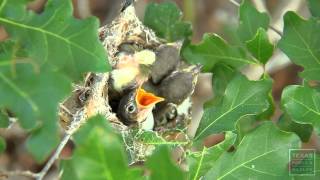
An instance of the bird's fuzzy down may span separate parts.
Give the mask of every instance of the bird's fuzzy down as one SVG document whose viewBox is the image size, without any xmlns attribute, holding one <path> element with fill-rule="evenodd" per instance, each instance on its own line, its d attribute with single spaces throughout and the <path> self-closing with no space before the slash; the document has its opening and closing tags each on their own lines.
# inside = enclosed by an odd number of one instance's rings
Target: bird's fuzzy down
<svg viewBox="0 0 320 180">
<path fill-rule="evenodd" d="M 111 77 L 113 80 L 113 87 L 116 91 L 121 92 L 124 88 L 124 87 L 129 85 L 130 83 L 134 81 L 136 77 L 139 73 L 139 71 L 137 68 L 133 67 L 126 67 L 124 68 L 118 69 L 114 69 L 111 73 Z"/>
</svg>

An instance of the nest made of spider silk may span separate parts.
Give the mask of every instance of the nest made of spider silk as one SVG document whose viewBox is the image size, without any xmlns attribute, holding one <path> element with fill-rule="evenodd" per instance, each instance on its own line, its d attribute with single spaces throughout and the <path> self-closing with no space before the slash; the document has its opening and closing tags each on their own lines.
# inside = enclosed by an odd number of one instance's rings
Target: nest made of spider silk
<svg viewBox="0 0 320 180">
<path fill-rule="evenodd" d="M 132 54 L 147 49 L 154 52 L 157 56 L 154 64 L 158 66 L 159 59 L 168 59 L 168 63 L 171 68 L 163 68 L 160 62 L 160 68 L 153 70 L 147 82 L 142 86 L 149 91 L 154 92 L 154 86 L 161 84 L 161 81 L 169 77 L 182 69 L 187 69 L 190 65 L 181 60 L 179 54 L 181 42 L 167 44 L 164 40 L 157 38 L 154 32 L 148 28 L 144 26 L 136 16 L 133 7 L 129 7 L 115 20 L 111 24 L 100 28 L 100 37 L 108 55 L 109 62 L 114 70 L 119 62 L 119 54 L 123 53 Z M 111 102 L 109 95 L 109 73 L 89 73 L 86 77 L 83 85 L 75 85 L 73 95 L 63 102 L 60 111 L 61 125 L 67 129 L 73 117 L 81 112 L 85 119 L 98 113 L 103 114 L 114 124 L 118 126 L 125 126 L 122 122 L 122 120 L 117 118 L 116 110 L 116 106 L 111 104 L 116 102 Z M 172 102 L 161 103 L 157 107 L 161 106 L 161 108 L 157 108 L 153 111 L 156 120 L 154 130 L 157 131 L 164 131 L 168 129 L 177 129 L 184 130 L 190 122 L 191 114 L 191 92 L 189 96 L 181 98 L 178 103 Z M 169 91 L 166 93 L 170 94 L 173 93 Z"/>
<path fill-rule="evenodd" d="M 122 54 L 133 55 L 138 52 L 145 50 L 153 51 L 156 55 L 156 60 L 154 64 L 157 68 L 153 68 L 148 80 L 143 84 L 143 88 L 156 94 L 160 94 L 154 90 L 157 85 L 161 84 L 161 80 L 163 80 L 175 73 L 187 68 L 190 66 L 180 58 L 179 53 L 182 43 L 178 42 L 168 44 L 162 39 L 158 38 L 152 30 L 143 25 L 136 15 L 133 7 L 128 7 L 123 13 L 109 25 L 102 27 L 100 31 L 100 37 L 103 44 L 107 51 L 109 61 L 114 71 L 121 60 L 121 58 L 119 58 Z M 158 104 L 156 108 L 152 111 L 155 117 L 155 124 L 154 131 L 164 131 L 172 129 L 176 129 L 185 130 L 191 119 L 191 101 L 190 99 L 191 93 L 186 96 L 182 97 L 177 103 L 169 102 Z M 114 100 L 112 96 L 110 96 L 110 91 L 104 93 L 108 94 L 108 100 L 111 111 L 117 118 L 117 107 L 120 97 L 118 97 Z M 164 59 L 168 60 L 167 63 L 159 63 L 159 59 Z M 123 122 L 120 118 L 118 122 Z M 170 68 L 163 67 L 168 65 Z M 168 94 L 172 94 L 171 92 L 167 92 Z M 105 89 L 111 89 L 109 87 Z"/>
<path fill-rule="evenodd" d="M 143 25 L 136 15 L 134 8 L 131 6 L 124 11 L 110 24 L 100 28 L 100 39 L 105 47 L 108 60 L 114 71 L 121 60 L 120 55 L 124 53 L 131 55 L 144 50 L 150 50 L 156 54 L 156 60 L 153 65 L 161 68 L 155 69 L 151 69 L 151 73 L 146 81 L 143 85 L 143 88 L 156 94 L 160 84 L 170 84 L 166 87 L 173 89 L 169 82 L 182 82 L 174 78 L 177 74 L 184 78 L 184 73 L 193 68 L 194 66 L 187 64 L 180 58 L 179 53 L 182 42 L 168 43 L 157 37 L 153 31 Z M 77 130 L 86 119 L 97 114 L 104 115 L 114 128 L 122 135 L 132 162 L 143 160 L 145 156 L 149 154 L 152 149 L 147 145 L 133 139 L 132 135 L 137 129 L 126 126 L 117 114 L 117 104 L 122 95 L 116 99 L 110 96 L 110 73 L 90 73 L 86 75 L 83 84 L 74 85 L 74 93 L 62 103 L 60 107 L 60 123 L 66 130 L 71 132 Z M 164 102 L 157 105 L 153 112 L 155 119 L 155 125 L 153 129 L 160 136 L 163 134 L 180 133 L 185 131 L 191 120 L 191 97 L 192 91 L 186 96 L 175 98 L 171 98 L 173 102 Z M 185 90 L 183 89 L 172 92 L 166 92 L 164 87 L 160 93 L 170 95 Z M 159 63 L 161 58 L 169 61 L 164 64 Z M 161 67 L 168 64 L 169 68 Z"/>
</svg>

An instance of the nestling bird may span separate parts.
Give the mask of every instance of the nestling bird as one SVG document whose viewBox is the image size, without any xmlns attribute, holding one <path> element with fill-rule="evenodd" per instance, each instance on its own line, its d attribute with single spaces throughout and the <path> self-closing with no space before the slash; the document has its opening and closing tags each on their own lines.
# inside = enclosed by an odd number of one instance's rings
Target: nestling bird
<svg viewBox="0 0 320 180">
<path fill-rule="evenodd" d="M 122 122 L 127 125 L 138 123 L 141 128 L 144 129 L 148 130 L 152 130 L 152 129 L 154 125 L 154 121 L 152 111 L 156 104 L 165 100 L 161 97 L 159 97 L 151 93 L 147 92 L 143 89 L 139 87 L 139 88 L 130 92 L 121 99 L 118 107 L 117 114 Z"/>
<path fill-rule="evenodd" d="M 172 45 L 162 45 L 164 46 L 160 46 L 156 51 L 156 60 L 152 66 L 151 71 L 151 79 L 154 84 L 158 84 L 161 80 L 175 70 L 179 63 L 180 59 L 179 51 L 178 48 Z"/>
<path fill-rule="evenodd" d="M 110 83 L 111 89 L 119 93 L 121 93 L 126 89 L 131 89 L 133 88 L 129 88 L 133 86 L 138 87 L 141 85 L 148 79 L 150 71 L 149 72 L 150 66 L 155 62 L 156 56 L 155 58 L 155 53 L 149 50 L 142 50 L 132 55 L 128 54 L 120 55 L 118 63 L 116 67 L 111 73 Z"/>
<path fill-rule="evenodd" d="M 180 70 L 175 71 L 168 76 L 164 79 L 163 79 L 158 87 L 158 95 L 165 98 L 166 102 L 171 103 L 173 103 L 177 105 L 181 104 L 183 101 L 193 93 L 197 80 L 197 78 L 200 72 L 202 66 L 200 65 L 192 65 L 188 67 Z"/>
</svg>

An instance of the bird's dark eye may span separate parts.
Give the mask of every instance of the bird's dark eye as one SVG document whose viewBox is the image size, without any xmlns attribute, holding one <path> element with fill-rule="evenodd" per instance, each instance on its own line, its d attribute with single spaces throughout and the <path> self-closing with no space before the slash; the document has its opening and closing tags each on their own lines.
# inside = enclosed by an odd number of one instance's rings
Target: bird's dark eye
<svg viewBox="0 0 320 180">
<path fill-rule="evenodd" d="M 135 104 L 130 104 L 126 107 L 128 108 L 126 109 L 128 113 L 132 113 L 135 112 L 136 108 L 134 105 Z"/>
</svg>

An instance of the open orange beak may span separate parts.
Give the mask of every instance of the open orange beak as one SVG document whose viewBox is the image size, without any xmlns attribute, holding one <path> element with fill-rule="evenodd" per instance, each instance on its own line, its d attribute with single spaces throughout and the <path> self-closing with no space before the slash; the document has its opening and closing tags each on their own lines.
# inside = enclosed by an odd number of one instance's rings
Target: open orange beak
<svg viewBox="0 0 320 180">
<path fill-rule="evenodd" d="M 147 109 L 152 107 L 157 103 L 164 101 L 164 98 L 160 97 L 157 96 L 152 93 L 147 92 L 143 89 L 140 87 L 139 87 L 136 94 L 136 100 L 138 108 L 139 109 Z"/>
</svg>

